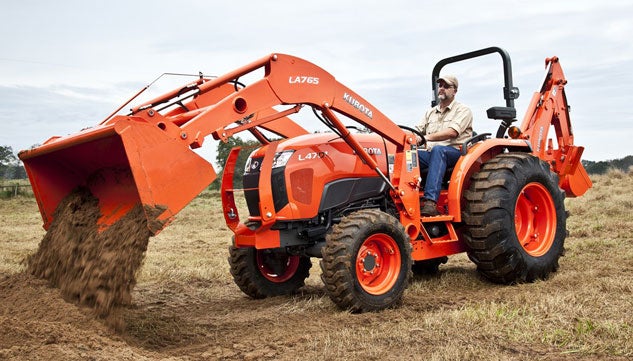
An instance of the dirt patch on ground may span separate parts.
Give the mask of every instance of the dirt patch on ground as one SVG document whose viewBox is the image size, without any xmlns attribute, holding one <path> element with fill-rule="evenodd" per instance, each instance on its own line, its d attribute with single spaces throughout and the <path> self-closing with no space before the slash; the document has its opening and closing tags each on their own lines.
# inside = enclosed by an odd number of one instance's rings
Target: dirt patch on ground
<svg viewBox="0 0 633 361">
<path fill-rule="evenodd" d="M 57 208 L 53 220 L 36 253 L 27 258 L 27 271 L 35 276 L 49 281 L 51 286 L 59 288 L 64 300 L 92 308 L 98 316 L 107 319 L 114 327 L 123 328 L 121 318 L 117 316 L 116 307 L 131 304 L 131 292 L 136 283 L 136 274 L 142 263 L 150 235 L 142 207 L 139 204 L 109 228 L 100 231 L 97 222 L 100 216 L 99 201 L 85 188 L 78 188 L 64 198 Z"/>
<path fill-rule="evenodd" d="M 567 205 L 572 215 L 567 221 L 570 231 L 560 269 L 546 281 L 510 286 L 492 284 L 481 277 L 465 254 L 451 256 L 436 275 L 413 277 L 400 307 L 376 313 L 352 314 L 339 310 L 329 298 L 321 281 L 316 258 L 305 287 L 296 295 L 255 300 L 247 298 L 232 281 L 227 260 L 232 235 L 224 223 L 219 195 L 202 195 L 181 211 L 177 219 L 149 242 L 135 286 L 129 288 L 132 301 L 111 309 L 120 313 L 125 323 L 125 330 L 114 330 L 102 317 L 95 317 L 95 306 L 82 306 L 76 298 L 66 303 L 60 290 L 49 281 L 35 277 L 17 265 L 29 254 L 38 253 L 44 235 L 34 199 L 0 203 L 0 356 L 0 360 L 372 360 L 396 359 L 417 360 L 630 360 L 633 355 L 633 317 L 631 312 L 633 293 L 633 224 L 627 210 L 633 201 L 630 178 L 625 181 L 605 177 L 613 186 L 593 190 L 585 197 Z"/>
</svg>

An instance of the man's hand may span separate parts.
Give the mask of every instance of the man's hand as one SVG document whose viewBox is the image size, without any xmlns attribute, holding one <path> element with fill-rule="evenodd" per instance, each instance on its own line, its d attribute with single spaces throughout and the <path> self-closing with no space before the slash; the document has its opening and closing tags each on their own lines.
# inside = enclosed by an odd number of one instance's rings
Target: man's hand
<svg viewBox="0 0 633 361">
<path fill-rule="evenodd" d="M 417 146 L 422 146 L 426 144 L 426 141 L 425 137 L 419 136 L 421 135 L 416 135 L 416 142 Z"/>
</svg>

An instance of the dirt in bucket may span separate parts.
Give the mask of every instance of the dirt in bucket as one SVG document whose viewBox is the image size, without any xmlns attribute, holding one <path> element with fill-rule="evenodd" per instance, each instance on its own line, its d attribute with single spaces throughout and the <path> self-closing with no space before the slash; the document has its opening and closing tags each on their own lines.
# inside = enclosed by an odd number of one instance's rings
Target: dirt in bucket
<svg viewBox="0 0 633 361">
<path fill-rule="evenodd" d="M 27 271 L 39 278 L 47 279 L 51 285 L 60 289 L 63 298 L 67 301 L 92 308 L 98 317 L 102 318 L 111 326 L 117 329 L 125 328 L 122 319 L 117 315 L 119 306 L 131 304 L 131 292 L 136 283 L 136 273 L 140 269 L 151 233 L 148 229 L 146 216 L 140 203 L 109 228 L 99 232 L 97 222 L 100 216 L 99 202 L 88 189 L 79 187 L 62 200 L 55 211 L 54 219 L 42 240 L 37 251 L 26 259 Z"/>
</svg>

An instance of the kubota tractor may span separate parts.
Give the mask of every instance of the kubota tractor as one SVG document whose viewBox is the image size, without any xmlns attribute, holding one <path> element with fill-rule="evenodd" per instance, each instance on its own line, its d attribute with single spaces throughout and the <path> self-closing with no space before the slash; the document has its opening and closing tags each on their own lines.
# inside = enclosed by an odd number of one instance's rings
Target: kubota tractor
<svg viewBox="0 0 633 361">
<path fill-rule="evenodd" d="M 21 153 L 46 226 L 50 225 L 56 205 L 77 186 L 88 187 L 99 200 L 102 214 L 98 224 L 106 229 L 139 203 L 146 207 L 149 229 L 155 234 L 216 177 L 211 165 L 190 149 L 201 147 L 207 135 L 223 141 L 237 133 L 248 130 L 263 145 L 250 154 L 243 176 L 243 189 L 249 216 L 242 222 L 235 202 L 234 175 L 239 148 L 232 151 L 224 167 L 221 189 L 225 221 L 234 234 L 229 259 L 231 273 L 240 289 L 254 299 L 297 292 L 309 274 L 312 257 L 321 258 L 322 279 L 332 300 L 342 308 L 358 312 L 384 309 L 400 303 L 411 272 L 433 271 L 452 254 L 466 252 L 484 276 L 497 283 L 527 282 L 546 278 L 557 269 L 566 234 L 565 196 L 581 196 L 592 184 L 580 161 L 583 147 L 575 146 L 564 89 L 566 81 L 557 57 L 546 59 L 547 74 L 539 91 L 534 94 L 520 128 L 512 125 L 516 118 L 514 103 L 520 92 L 513 86 L 510 58 L 503 49 L 492 47 L 443 59 L 433 69 L 431 83 L 436 97 L 438 76 L 443 65 L 497 52 L 503 61 L 505 106 L 489 108 L 487 116 L 502 122 L 495 137 L 481 133 L 461 145 L 462 156 L 449 172 L 438 203 L 441 216 L 427 217 L 420 216 L 423 178 L 418 166 L 415 128 L 397 125 L 368 102 L 318 66 L 289 55 L 273 54 L 219 77 L 200 79 L 133 108 L 127 115 L 111 116 L 98 126 L 70 136 L 52 138 L 39 147 Z M 328 130 L 312 134 L 287 117 L 308 106 Z M 264 77 L 244 87 L 238 79 L 262 70 Z M 349 126 L 349 121 L 361 124 L 362 132 Z"/>
</svg>

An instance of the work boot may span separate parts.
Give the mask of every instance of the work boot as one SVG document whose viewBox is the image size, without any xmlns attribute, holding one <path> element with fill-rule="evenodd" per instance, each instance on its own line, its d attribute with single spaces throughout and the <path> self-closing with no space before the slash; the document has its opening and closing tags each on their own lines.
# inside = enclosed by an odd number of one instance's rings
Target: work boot
<svg viewBox="0 0 633 361">
<path fill-rule="evenodd" d="M 435 201 L 429 200 L 425 200 L 424 204 L 421 210 L 421 215 L 426 216 L 436 216 L 440 215 L 439 211 L 437 210 L 437 206 Z"/>
</svg>

